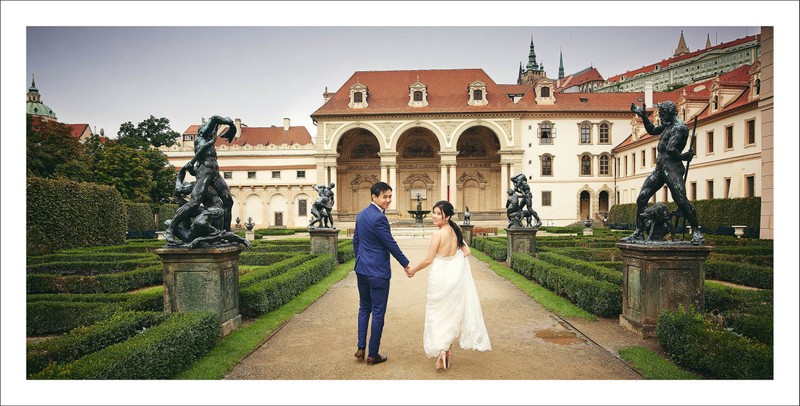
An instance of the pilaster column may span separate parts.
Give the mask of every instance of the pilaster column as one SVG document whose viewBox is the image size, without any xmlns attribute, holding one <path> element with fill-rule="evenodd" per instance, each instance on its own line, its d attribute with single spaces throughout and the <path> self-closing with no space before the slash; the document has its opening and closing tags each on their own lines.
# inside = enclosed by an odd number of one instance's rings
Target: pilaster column
<svg viewBox="0 0 800 406">
<path fill-rule="evenodd" d="M 382 163 L 381 162 L 380 171 L 380 180 L 383 182 L 388 183 L 388 169 L 386 164 Z"/>
<path fill-rule="evenodd" d="M 449 172 L 450 183 L 449 181 L 450 189 L 450 198 L 449 200 L 453 207 L 458 207 L 457 202 L 457 196 L 456 173 L 456 165 L 454 164 L 448 166 L 450 173 Z"/>
<path fill-rule="evenodd" d="M 448 179 L 447 175 L 448 171 L 447 170 L 447 165 L 443 164 L 440 164 L 440 200 L 445 200 L 447 197 L 447 189 Z"/>
<path fill-rule="evenodd" d="M 330 169 L 330 178 L 328 184 L 333 183 L 337 185 L 338 187 L 337 174 L 337 166 L 331 166 Z M 334 203 L 332 207 L 333 212 L 334 211 L 338 210 L 338 206 L 337 199 L 335 199 L 335 191 L 334 193 Z"/>
<path fill-rule="evenodd" d="M 507 191 L 509 183 L 508 164 L 501 162 L 501 175 L 499 191 L 498 196 L 499 194 L 499 207 L 503 208 L 505 206 L 507 198 Z"/>
<path fill-rule="evenodd" d="M 391 165 L 388 167 L 389 171 L 389 184 L 392 185 L 393 189 L 398 190 L 397 182 L 396 165 Z M 390 207 L 391 210 L 397 210 L 397 198 L 391 200 Z"/>
</svg>

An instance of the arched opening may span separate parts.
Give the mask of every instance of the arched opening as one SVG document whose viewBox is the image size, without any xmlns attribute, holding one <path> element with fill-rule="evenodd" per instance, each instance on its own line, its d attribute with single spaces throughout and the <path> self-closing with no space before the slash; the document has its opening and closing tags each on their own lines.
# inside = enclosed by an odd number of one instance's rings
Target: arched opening
<svg viewBox="0 0 800 406">
<path fill-rule="evenodd" d="M 495 212 L 500 210 L 500 196 L 505 196 L 505 189 L 500 178 L 500 142 L 496 132 L 484 126 L 475 126 L 464 131 L 459 137 L 456 146 L 458 152 L 456 170 L 456 211 L 460 212 L 469 206 L 472 219 L 479 219 L 487 212 Z"/>
<path fill-rule="evenodd" d="M 244 214 L 244 218 L 242 220 L 242 224 L 247 223 L 248 219 L 252 218 L 253 222 L 258 225 L 266 226 L 269 224 L 263 220 L 263 201 L 260 195 L 254 194 L 250 194 L 245 200 Z"/>
<path fill-rule="evenodd" d="M 269 202 L 270 210 L 268 222 L 270 227 L 285 227 L 288 215 L 288 206 L 285 196 L 278 194 L 273 194 L 270 198 Z"/>
<path fill-rule="evenodd" d="M 580 194 L 580 218 L 583 219 L 590 218 L 590 195 L 588 191 L 582 191 Z"/>
<path fill-rule="evenodd" d="M 349 221 L 355 220 L 357 213 L 371 201 L 369 191 L 371 186 L 380 180 L 380 147 L 377 137 L 366 129 L 356 128 L 348 131 L 341 137 L 337 145 L 337 152 L 339 156 L 337 160 L 337 179 L 333 180 L 336 184 L 336 203 L 338 211 L 338 219 Z"/>
<path fill-rule="evenodd" d="M 440 178 L 439 174 L 440 160 L 439 152 L 441 149 L 437 138 L 429 129 L 422 127 L 413 127 L 403 132 L 398 139 L 397 146 L 397 179 L 398 185 L 392 185 L 395 191 L 394 196 L 400 216 L 404 218 L 412 217 L 407 210 L 417 210 L 417 194 L 420 197 L 422 210 L 430 210 L 435 202 L 444 198 L 440 192 Z"/>
<path fill-rule="evenodd" d="M 609 195 L 607 191 L 602 191 L 599 193 L 598 200 L 598 209 L 601 214 L 602 215 L 608 212 L 609 208 Z"/>
</svg>

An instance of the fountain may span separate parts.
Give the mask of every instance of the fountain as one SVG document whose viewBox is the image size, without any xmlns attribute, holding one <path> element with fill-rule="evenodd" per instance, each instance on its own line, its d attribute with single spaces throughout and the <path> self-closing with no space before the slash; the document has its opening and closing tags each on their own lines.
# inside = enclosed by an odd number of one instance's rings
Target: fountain
<svg viewBox="0 0 800 406">
<path fill-rule="evenodd" d="M 426 214 L 430 213 L 430 210 L 422 210 L 421 195 L 420 193 L 417 193 L 417 206 L 416 210 L 408 210 L 408 212 L 415 217 L 415 227 L 423 227 L 423 219 Z"/>
</svg>

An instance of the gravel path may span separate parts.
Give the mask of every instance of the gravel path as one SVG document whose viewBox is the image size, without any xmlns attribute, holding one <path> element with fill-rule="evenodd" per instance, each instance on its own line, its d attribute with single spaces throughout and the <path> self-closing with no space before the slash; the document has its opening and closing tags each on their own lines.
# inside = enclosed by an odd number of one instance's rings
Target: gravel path
<svg viewBox="0 0 800 406">
<path fill-rule="evenodd" d="M 380 353 L 390 359 L 383 364 L 368 366 L 354 358 L 358 303 L 355 273 L 351 273 L 305 310 L 290 320 L 266 342 L 232 369 L 224 379 L 267 380 L 562 380 L 629 380 L 642 379 L 640 375 L 616 356 L 617 349 L 633 345 L 642 345 L 657 349 L 659 345 L 653 340 L 643 340 L 619 327 L 615 320 L 605 319 L 595 322 L 564 320 L 550 313 L 509 282 L 495 274 L 483 263 L 471 257 L 471 264 L 492 345 L 492 352 L 468 351 L 455 347 L 451 368 L 441 372 L 434 370 L 434 359 L 428 359 L 421 350 L 427 277 L 427 271 L 423 271 L 414 278 L 408 279 L 399 265 L 392 259 L 393 275 L 388 308 Z M 425 256 L 429 239 L 398 239 L 398 243 L 413 263 Z"/>
</svg>

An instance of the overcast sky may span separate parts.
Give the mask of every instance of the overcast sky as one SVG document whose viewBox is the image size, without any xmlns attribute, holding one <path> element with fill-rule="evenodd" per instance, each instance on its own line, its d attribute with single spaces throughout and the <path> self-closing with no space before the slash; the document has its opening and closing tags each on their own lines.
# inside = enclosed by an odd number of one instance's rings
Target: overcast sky
<svg viewBox="0 0 800 406">
<path fill-rule="evenodd" d="M 116 135 L 120 124 L 129 121 L 135 124 L 151 115 L 168 118 L 174 130 L 182 132 L 190 125 L 214 114 L 239 118 L 250 126 L 282 125 L 284 117 L 316 134 L 310 115 L 322 105 L 324 88 L 335 91 L 356 71 L 385 70 L 481 68 L 498 83 L 515 84 L 520 62 L 526 63 L 532 35 L 538 63 L 543 63 L 549 78 L 557 78 L 561 50 L 567 75 L 594 65 L 605 78 L 673 56 L 682 30 L 690 50 L 704 48 L 708 36 L 713 44 L 730 41 L 759 33 L 758 26 L 716 27 L 493 27 L 27 27 L 26 88 L 33 73 L 43 102 L 56 112 L 60 121 L 70 123 L 87 123 L 97 131 L 104 127 L 106 136 Z"/>
<path fill-rule="evenodd" d="M 112 382 L 37 382 L 24 380 L 24 224 L 24 95 L 34 73 L 43 100 L 65 123 L 86 123 L 114 138 L 120 124 L 130 121 L 136 124 L 152 115 L 170 119 L 172 129 L 179 132 L 213 114 L 232 116 L 251 126 L 281 126 L 284 117 L 316 134 L 309 115 L 321 106 L 324 87 L 333 92 L 358 70 L 388 70 L 481 68 L 499 84 L 515 83 L 520 62 L 526 62 L 532 35 L 539 64 L 544 63 L 549 78 L 557 78 L 560 50 L 567 74 L 594 65 L 605 78 L 671 57 L 682 29 L 690 51 L 704 47 L 708 34 L 713 45 L 758 33 L 760 26 L 775 26 L 775 57 L 776 185 L 793 185 L 776 189 L 776 254 L 788 272 L 776 272 L 776 298 L 790 301 L 776 309 L 776 380 L 762 383 L 717 382 L 706 382 L 701 390 L 675 382 L 645 387 L 623 382 L 550 382 L 546 383 L 492 382 L 492 389 L 478 392 L 473 381 L 442 387 L 440 382 L 368 382 L 372 387 L 393 389 L 386 401 L 409 403 L 455 402 L 494 404 L 528 402 L 555 404 L 650 402 L 656 392 L 658 401 L 673 403 L 731 402 L 753 404 L 785 403 L 785 393 L 796 393 L 797 365 L 797 178 L 798 2 L 385 2 L 268 3 L 264 2 L 2 2 L 2 137 L 2 349 L 3 403 L 34 404 L 131 402 L 144 404 L 177 403 L 284 403 L 373 402 L 353 394 L 369 392 L 361 382 L 314 382 L 313 391 L 303 382 L 255 382 L 238 384 L 210 382 Z"/>
</svg>

